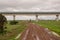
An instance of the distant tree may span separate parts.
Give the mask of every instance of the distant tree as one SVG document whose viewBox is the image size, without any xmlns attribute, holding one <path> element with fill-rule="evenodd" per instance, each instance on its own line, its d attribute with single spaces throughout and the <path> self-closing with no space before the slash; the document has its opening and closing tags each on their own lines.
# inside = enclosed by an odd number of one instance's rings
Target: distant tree
<svg viewBox="0 0 60 40">
<path fill-rule="evenodd" d="M 13 16 L 13 21 L 10 21 L 11 26 L 12 25 L 15 25 L 19 22 L 15 20 L 15 13 Z"/>
<path fill-rule="evenodd" d="M 59 15 L 56 15 L 56 21 L 60 20 L 59 19 L 59 17 L 58 19 Z"/>
<path fill-rule="evenodd" d="M 6 22 L 7 24 L 7 20 L 6 17 L 1 14 L 0 15 L 0 33 L 3 33 L 4 31 L 4 26 Z"/>
<path fill-rule="evenodd" d="M 38 21 L 38 15 L 36 13 L 36 21 Z"/>
<path fill-rule="evenodd" d="M 33 21 L 31 20 L 30 18 L 29 22 Z"/>
<path fill-rule="evenodd" d="M 13 16 L 13 21 L 15 21 L 15 13 Z"/>
</svg>

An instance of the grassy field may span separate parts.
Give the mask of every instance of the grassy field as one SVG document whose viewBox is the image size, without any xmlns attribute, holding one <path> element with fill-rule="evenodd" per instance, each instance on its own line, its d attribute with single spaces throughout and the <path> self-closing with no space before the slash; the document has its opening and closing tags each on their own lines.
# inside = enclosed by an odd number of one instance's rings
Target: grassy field
<svg viewBox="0 0 60 40">
<path fill-rule="evenodd" d="M 7 33 L 3 35 L 0 34 L 0 40 L 16 40 L 14 38 L 26 28 L 26 23 L 23 21 L 18 21 L 19 23 L 15 25 L 10 25 L 9 22 L 10 22 L 9 20 L 7 26 L 6 24 L 7 28 Z"/>
<path fill-rule="evenodd" d="M 10 22 L 9 20 L 7 26 L 6 24 L 7 28 L 7 33 L 3 35 L 0 34 L 0 40 L 16 40 L 14 38 L 20 33 L 25 30 L 25 29 L 27 26 L 27 25 L 26 21 L 18 21 L 19 23 L 15 25 L 10 25 L 9 22 Z M 60 21 L 47 21 L 49 20 L 45 21 L 47 20 L 43 20 L 41 21 L 37 21 L 39 22 L 33 21 L 31 22 L 38 24 L 36 25 L 41 25 L 43 27 L 51 29 L 50 30 L 55 32 L 59 34 L 60 36 Z"/>
<path fill-rule="evenodd" d="M 49 20 L 51 21 L 47 20 L 43 20 L 36 22 L 34 20 L 34 24 L 35 23 L 42 26 L 43 27 L 51 29 L 50 30 L 55 32 L 59 34 L 60 36 L 60 21 L 55 21 Z"/>
</svg>

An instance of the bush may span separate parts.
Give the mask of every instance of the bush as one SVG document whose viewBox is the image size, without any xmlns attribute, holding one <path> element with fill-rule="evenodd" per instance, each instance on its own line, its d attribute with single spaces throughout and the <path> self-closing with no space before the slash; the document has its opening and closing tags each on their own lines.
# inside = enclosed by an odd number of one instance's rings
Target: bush
<svg viewBox="0 0 60 40">
<path fill-rule="evenodd" d="M 19 22 L 15 21 L 10 21 L 10 24 L 13 25 L 17 24 Z"/>
<path fill-rule="evenodd" d="M 7 21 L 6 17 L 1 14 L 0 15 L 0 33 L 3 33 L 4 31 L 4 27 L 7 22 Z"/>
</svg>

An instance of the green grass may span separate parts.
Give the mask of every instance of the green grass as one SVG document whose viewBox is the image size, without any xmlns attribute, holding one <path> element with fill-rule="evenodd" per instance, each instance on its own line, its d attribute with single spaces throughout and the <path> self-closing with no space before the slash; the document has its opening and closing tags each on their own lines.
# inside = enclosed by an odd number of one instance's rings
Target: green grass
<svg viewBox="0 0 60 40">
<path fill-rule="evenodd" d="M 7 33 L 3 35 L 0 34 L 0 40 L 16 40 L 14 38 L 20 33 L 23 31 L 24 31 L 27 26 L 27 25 L 26 21 L 18 21 L 19 23 L 15 25 L 10 25 L 9 22 L 10 22 L 9 20 L 7 26 L 6 24 L 7 28 Z M 44 20 L 46 21 L 42 20 L 43 21 L 37 21 L 39 22 L 33 21 L 32 22 L 42 26 L 43 27 L 48 28 L 52 31 L 53 31 L 59 34 L 60 36 L 60 21 L 52 21 Z M 18 40 L 20 40 L 19 38 Z"/>
<path fill-rule="evenodd" d="M 59 34 L 60 36 L 60 21 L 56 21 L 48 20 L 43 20 L 36 22 L 34 20 L 34 24 L 35 23 L 42 26 L 46 28 L 49 28 L 50 30 L 55 32 Z"/>
<path fill-rule="evenodd" d="M 24 30 L 25 30 L 26 26 L 26 23 L 23 21 L 18 21 L 19 23 L 15 25 L 10 25 L 9 22 L 10 22 L 9 20 L 7 26 L 6 24 L 7 28 L 7 33 L 3 35 L 0 34 L 0 40 L 14 40 L 15 37 Z"/>
</svg>

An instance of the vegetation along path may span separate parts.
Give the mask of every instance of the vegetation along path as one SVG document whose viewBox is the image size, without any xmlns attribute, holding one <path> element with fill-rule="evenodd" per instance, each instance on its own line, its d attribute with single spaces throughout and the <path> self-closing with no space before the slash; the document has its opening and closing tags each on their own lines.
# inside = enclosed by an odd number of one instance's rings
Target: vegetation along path
<svg viewBox="0 0 60 40">
<path fill-rule="evenodd" d="M 28 27 L 22 34 L 21 33 L 20 40 L 60 40 L 60 37 L 56 36 L 57 35 L 52 34 L 52 32 L 46 28 L 42 27 L 32 23 L 30 23 L 29 22 Z"/>
</svg>

